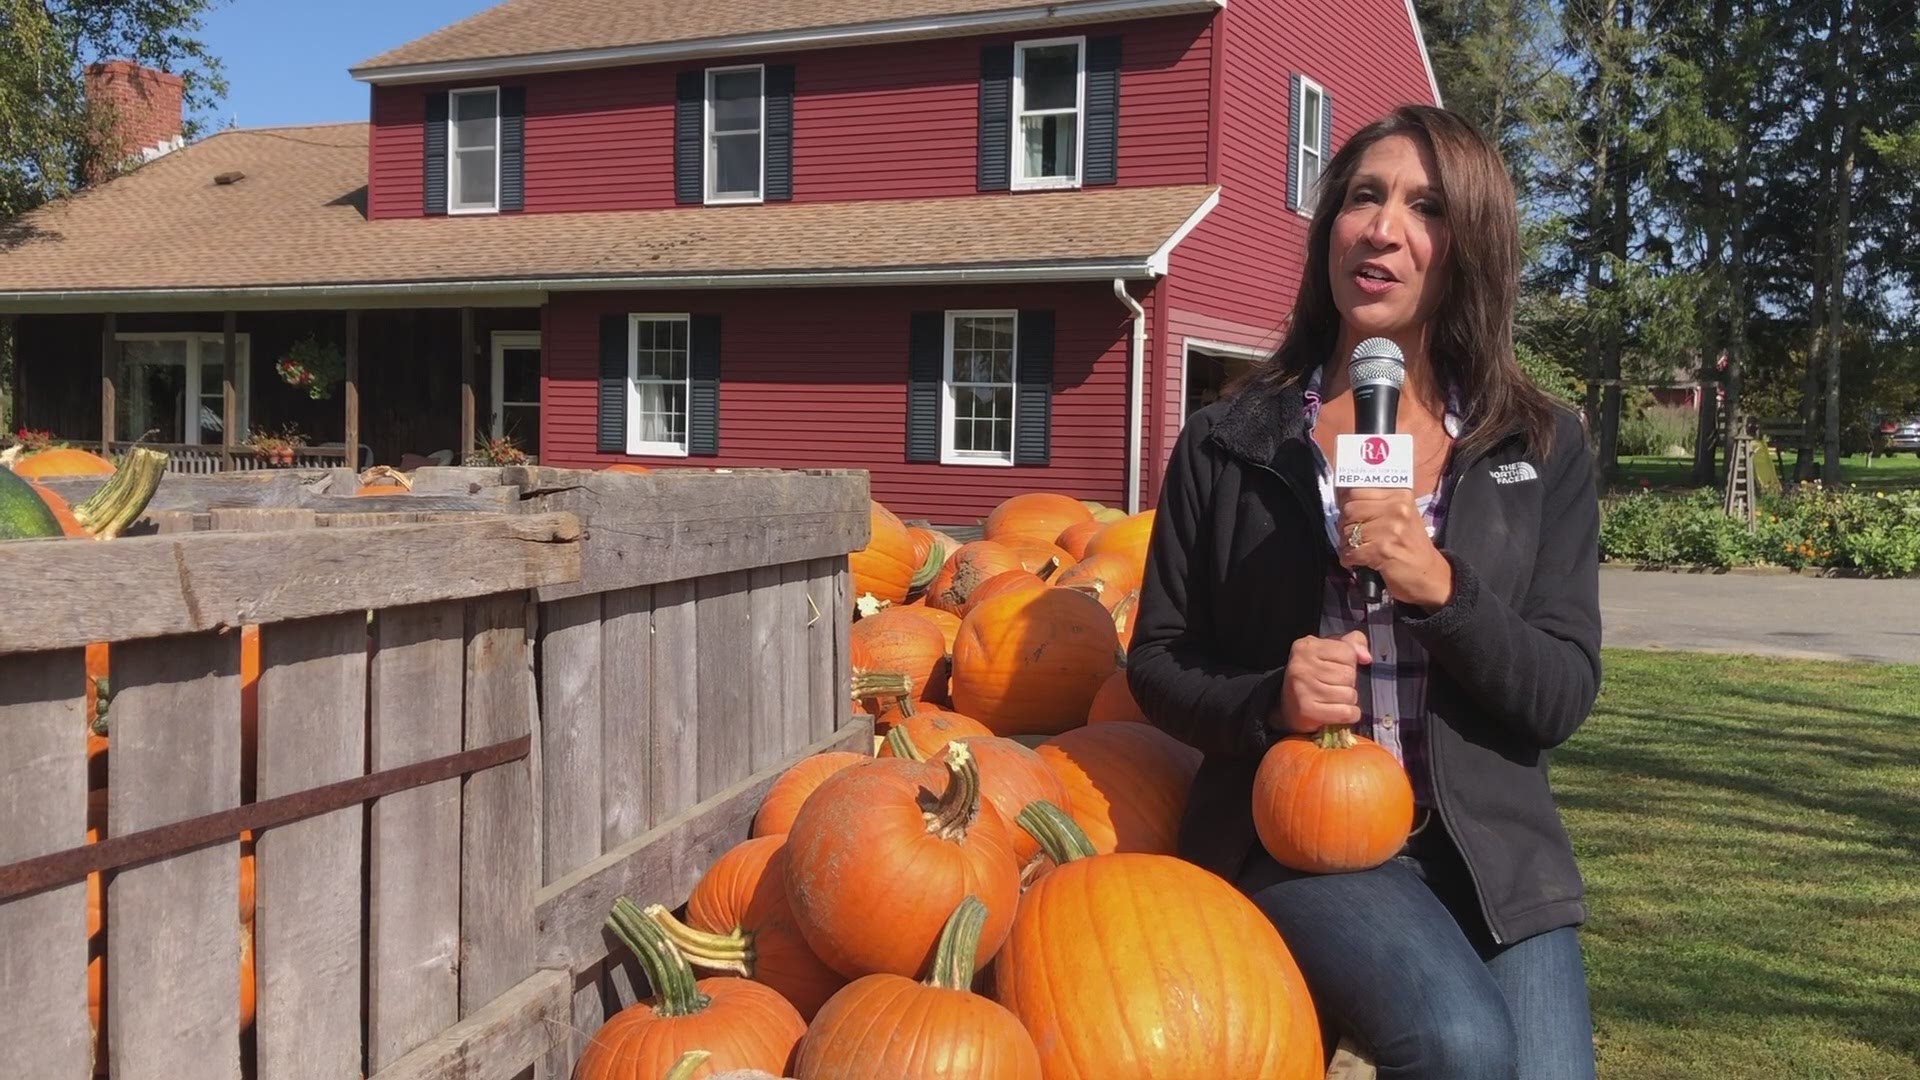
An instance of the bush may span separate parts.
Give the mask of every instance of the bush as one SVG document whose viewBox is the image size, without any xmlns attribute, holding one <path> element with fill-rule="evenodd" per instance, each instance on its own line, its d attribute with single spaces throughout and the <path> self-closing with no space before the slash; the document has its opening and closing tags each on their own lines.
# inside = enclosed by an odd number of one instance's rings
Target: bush
<svg viewBox="0 0 1920 1080">
<path fill-rule="evenodd" d="M 1600 535 L 1601 553 L 1604 560 L 1647 565 L 1692 565 L 1718 567 L 1761 565 L 1854 569 L 1876 576 L 1906 576 L 1920 571 L 1920 492 L 1825 491 L 1816 485 L 1804 485 L 1791 496 L 1762 495 L 1753 532 L 1721 513 L 1721 494 L 1707 489 L 1676 496 L 1646 492 L 1604 500 Z"/>
<path fill-rule="evenodd" d="M 1618 441 L 1618 453 L 1625 455 L 1665 455 L 1674 447 L 1679 447 L 1691 454 L 1696 446 L 1698 417 L 1696 411 L 1684 406 L 1651 404 L 1636 415 L 1622 418 Z"/>
</svg>

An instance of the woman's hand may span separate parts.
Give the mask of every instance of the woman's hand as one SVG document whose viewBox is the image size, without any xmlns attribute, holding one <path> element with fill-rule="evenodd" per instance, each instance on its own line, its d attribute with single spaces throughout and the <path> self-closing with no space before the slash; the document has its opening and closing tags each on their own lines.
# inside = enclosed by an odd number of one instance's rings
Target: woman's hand
<svg viewBox="0 0 1920 1080">
<path fill-rule="evenodd" d="M 1412 490 L 1404 488 L 1356 488 L 1341 491 L 1338 530 L 1341 538 L 1340 563 L 1350 569 L 1369 568 L 1378 572 L 1391 598 L 1432 611 L 1444 606 L 1453 595 L 1452 567 L 1427 534 L 1424 518 L 1416 508 Z M 1357 528 L 1360 544 L 1352 544 Z"/>
<path fill-rule="evenodd" d="M 1270 720 L 1270 725 L 1286 732 L 1312 733 L 1326 726 L 1357 724 L 1361 718 L 1357 688 L 1357 667 L 1372 663 L 1365 634 L 1357 629 L 1339 638 L 1301 637 L 1291 647 L 1277 715 Z"/>
</svg>

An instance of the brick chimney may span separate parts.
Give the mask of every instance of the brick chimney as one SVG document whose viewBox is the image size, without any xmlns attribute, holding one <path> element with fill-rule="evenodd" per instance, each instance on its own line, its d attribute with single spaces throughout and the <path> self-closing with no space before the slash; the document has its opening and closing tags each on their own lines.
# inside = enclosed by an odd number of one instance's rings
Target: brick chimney
<svg viewBox="0 0 1920 1080">
<path fill-rule="evenodd" d="M 183 80 L 178 76 L 125 60 L 112 60 L 89 65 L 84 72 L 85 90 L 89 103 L 109 110 L 110 135 L 90 173 L 89 182 L 98 183 L 111 178 L 121 166 L 135 166 L 184 146 L 183 126 Z"/>
</svg>

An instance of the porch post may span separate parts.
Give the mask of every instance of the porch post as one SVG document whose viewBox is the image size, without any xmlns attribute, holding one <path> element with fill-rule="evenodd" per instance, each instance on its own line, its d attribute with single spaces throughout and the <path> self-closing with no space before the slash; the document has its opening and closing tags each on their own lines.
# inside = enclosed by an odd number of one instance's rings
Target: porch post
<svg viewBox="0 0 1920 1080">
<path fill-rule="evenodd" d="M 102 394 L 101 398 L 102 416 L 101 450 L 103 455 L 110 455 L 110 444 L 114 441 L 115 433 L 116 400 L 115 389 L 115 361 L 117 349 L 116 314 L 109 312 L 103 316 L 101 368 Z"/>
<path fill-rule="evenodd" d="M 234 430 L 237 423 L 237 398 L 235 369 L 237 361 L 237 314 L 231 310 L 224 313 L 223 328 L 223 411 L 221 457 L 221 472 L 233 471 L 232 450 L 236 444 Z"/>
<path fill-rule="evenodd" d="M 345 424 L 346 466 L 357 473 L 360 465 L 357 456 L 360 433 L 360 407 L 357 381 L 359 370 L 359 311 L 349 309 L 345 314 Z"/>
<path fill-rule="evenodd" d="M 23 426 L 19 420 L 23 375 L 19 353 L 17 316 L 10 314 L 0 314 L 0 339 L 5 339 L 9 344 L 12 360 L 8 390 L 9 408 L 5 419 L 10 430 L 18 430 Z"/>
<path fill-rule="evenodd" d="M 461 442 L 454 464 L 464 464 L 467 456 L 474 446 L 475 429 L 474 360 L 475 343 L 473 309 L 461 308 Z"/>
</svg>

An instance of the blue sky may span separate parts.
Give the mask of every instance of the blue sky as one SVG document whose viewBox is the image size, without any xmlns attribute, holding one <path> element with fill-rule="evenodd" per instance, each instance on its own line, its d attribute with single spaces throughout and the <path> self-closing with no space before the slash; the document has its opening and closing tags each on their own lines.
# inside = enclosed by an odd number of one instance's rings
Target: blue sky
<svg viewBox="0 0 1920 1080">
<path fill-rule="evenodd" d="M 242 128 L 367 119 L 367 87 L 348 76 L 348 66 L 495 4 L 496 0 L 333 0 L 325 4 L 295 3 L 285 0 L 229 0 L 216 3 L 203 19 L 203 39 L 212 53 L 224 61 L 230 91 L 212 118 L 217 128 L 234 119 Z"/>
</svg>

